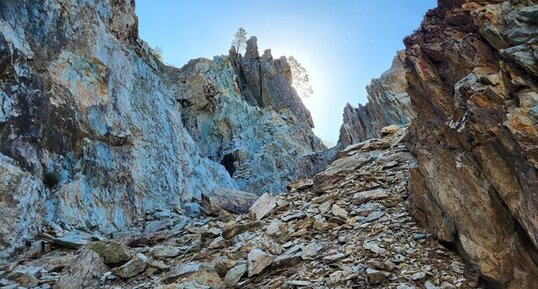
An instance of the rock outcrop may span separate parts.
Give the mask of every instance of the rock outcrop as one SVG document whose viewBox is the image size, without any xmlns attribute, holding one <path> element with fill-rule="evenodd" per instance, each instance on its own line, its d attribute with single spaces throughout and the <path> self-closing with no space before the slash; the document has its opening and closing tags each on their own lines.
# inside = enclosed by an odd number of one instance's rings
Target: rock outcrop
<svg viewBox="0 0 538 289">
<path fill-rule="evenodd" d="M 246 51 L 244 56 L 236 52 L 234 46 L 230 51 L 230 58 L 235 71 L 238 77 L 237 81 L 242 95 L 249 104 L 264 108 L 268 108 L 281 113 L 286 113 L 288 117 L 295 123 L 303 123 L 308 125 L 313 128 L 314 126 L 310 113 L 303 104 L 294 88 L 292 86 L 292 78 L 290 66 L 285 56 L 274 60 L 270 50 L 265 50 L 262 56 L 259 54 L 256 37 L 251 37 L 246 44 Z"/>
<path fill-rule="evenodd" d="M 538 270 L 538 109 L 538 3 L 534 1 L 461 1 L 439 1 L 439 7 L 428 13 L 420 29 L 405 39 L 408 92 L 417 115 L 411 125 L 411 134 L 418 163 L 411 176 L 413 215 L 441 240 L 455 245 L 467 260 L 476 265 L 482 276 L 493 288 L 537 288 Z"/>
<path fill-rule="evenodd" d="M 127 226 L 146 213 L 157 209 L 180 209 L 184 204 L 200 200 L 201 195 L 219 188 L 242 189 L 260 195 L 267 192 L 278 193 L 295 177 L 310 175 L 320 170 L 326 155 L 314 154 L 324 148 L 311 131 L 312 120 L 291 86 L 286 60 L 269 61 L 267 55 L 260 59 L 255 57 L 256 45 L 250 45 L 248 56 L 217 57 L 214 61 L 196 60 L 182 69 L 167 67 L 158 61 L 147 44 L 138 38 L 137 20 L 133 0 L 111 1 L 23 1 L 7 0 L 0 3 L 0 173 L 0 259 L 8 257 L 41 231 L 45 223 L 59 233 L 76 229 L 106 234 Z M 237 59 L 243 68 L 239 77 L 234 63 Z M 195 213 L 200 208 L 195 204 L 188 204 L 189 211 Z"/>
<path fill-rule="evenodd" d="M 322 170 L 331 160 L 332 152 L 316 153 L 326 149 L 319 138 L 313 134 L 311 117 L 291 84 L 290 69 L 284 56 L 274 61 L 269 50 L 259 57 L 255 36 L 248 41 L 245 57 L 238 54 L 232 49 L 229 56 L 217 56 L 213 60 L 203 59 L 193 60 L 179 71 L 170 67 L 167 72 L 170 87 L 179 103 L 184 125 L 194 139 L 203 155 L 225 167 L 240 189 L 257 194 L 268 192 L 275 193 L 283 191 L 287 184 L 295 179 L 308 177 Z"/>
<path fill-rule="evenodd" d="M 412 207 L 413 216 L 441 241 L 454 244 L 469 262 L 476 265 L 484 280 L 495 288 L 537 288 L 534 282 L 538 277 L 538 87 L 538 3 L 534 1 L 455 1 L 439 1 L 439 7 L 428 13 L 420 29 L 405 39 L 406 50 L 398 53 L 391 69 L 368 87 L 368 104 L 355 109 L 349 105 L 344 109 L 344 122 L 340 132 L 339 149 L 363 140 L 379 137 L 383 126 L 393 124 L 401 125 L 412 120 L 411 131 L 412 149 L 418 160 L 418 167 L 411 171 Z"/>
<path fill-rule="evenodd" d="M 415 114 L 411 106 L 410 98 L 406 92 L 407 85 L 404 66 L 405 53 L 400 50 L 394 59 L 391 68 L 380 77 L 372 80 L 370 84 L 366 87 L 367 93 L 368 103 L 355 108 L 348 103 L 344 109 L 343 118 L 343 123 L 340 129 L 340 134 L 338 144 L 338 148 L 342 149 L 348 146 L 368 139 L 380 137 L 382 128 L 386 126 L 393 125 L 403 126 L 409 123 Z"/>
</svg>

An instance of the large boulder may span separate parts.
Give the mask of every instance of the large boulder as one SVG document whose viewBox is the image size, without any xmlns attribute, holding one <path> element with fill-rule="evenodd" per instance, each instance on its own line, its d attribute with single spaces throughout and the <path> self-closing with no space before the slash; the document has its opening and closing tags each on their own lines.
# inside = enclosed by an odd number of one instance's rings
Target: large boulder
<svg viewBox="0 0 538 289">
<path fill-rule="evenodd" d="M 110 240 L 105 240 L 101 241 L 98 241 L 90 244 L 86 247 L 92 250 L 99 254 L 103 259 L 105 264 L 110 265 L 121 265 L 127 262 L 134 256 L 134 252 L 126 245 L 120 242 Z"/>
<path fill-rule="evenodd" d="M 67 268 L 63 270 L 62 274 L 54 286 L 54 289 L 67 289 L 90 288 L 98 288 L 100 284 L 99 281 L 103 274 L 108 271 L 108 267 L 104 263 L 103 258 L 99 256 L 99 254 L 92 250 L 85 249 Z"/>
<path fill-rule="evenodd" d="M 204 207 L 209 213 L 218 214 L 222 210 L 237 214 L 243 214 L 248 213 L 249 209 L 252 205 L 258 198 L 257 195 L 241 191 L 229 189 L 221 188 L 217 188 L 209 194 L 204 194 L 202 197 L 202 202 Z"/>
</svg>

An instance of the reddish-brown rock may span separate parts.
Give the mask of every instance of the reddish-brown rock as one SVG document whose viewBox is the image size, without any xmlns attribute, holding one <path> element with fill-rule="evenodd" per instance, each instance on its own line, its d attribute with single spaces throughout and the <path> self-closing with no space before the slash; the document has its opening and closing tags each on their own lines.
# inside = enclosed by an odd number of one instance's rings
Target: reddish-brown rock
<svg viewBox="0 0 538 289">
<path fill-rule="evenodd" d="M 537 124 L 538 98 L 537 76 L 538 42 L 538 7 L 535 1 L 483 1 L 439 1 L 440 7 L 428 12 L 420 29 L 405 39 L 408 92 L 417 115 L 413 121 L 410 130 L 418 165 L 411 175 L 413 214 L 423 225 L 427 225 L 440 240 L 455 243 L 460 252 L 479 269 L 485 281 L 497 288 L 537 288 L 538 272 L 538 140 Z"/>
</svg>

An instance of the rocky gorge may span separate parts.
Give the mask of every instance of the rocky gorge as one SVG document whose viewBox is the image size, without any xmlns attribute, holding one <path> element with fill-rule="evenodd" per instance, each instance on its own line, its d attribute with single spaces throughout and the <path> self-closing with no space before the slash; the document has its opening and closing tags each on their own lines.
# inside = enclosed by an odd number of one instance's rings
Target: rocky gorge
<svg viewBox="0 0 538 289">
<path fill-rule="evenodd" d="M 244 55 L 232 48 L 228 55 L 193 60 L 181 68 L 166 66 L 139 36 L 133 0 L 61 1 L 27 1 L 5 0 L 0 5 L 0 286 L 7 288 L 233 288 L 496 288 L 517 289 L 538 288 L 538 13 L 538 3 L 533 0 L 440 0 L 425 16 L 421 27 L 404 39 L 405 49 L 396 53 L 391 69 L 367 86 L 368 103 L 355 108 L 346 105 L 337 148 L 328 150 L 313 133 L 313 120 L 294 88 L 287 58 L 274 59 L 269 49 L 260 55 L 255 37 L 248 40 Z"/>
<path fill-rule="evenodd" d="M 45 232 L 48 237 L 28 252 L 21 262 L 12 264 L 3 285 L 49 288 L 162 288 L 365 288 L 369 286 L 384 288 L 477 288 L 476 273 L 456 254 L 445 248 L 417 225 L 407 210 L 409 169 L 415 165 L 415 159 L 406 147 L 407 131 L 401 130 L 381 140 L 372 140 L 353 146 L 342 152 L 336 161 L 313 179 L 301 179 L 290 184 L 286 193 L 279 196 L 266 195 L 251 198 L 236 192 L 226 192 L 225 197 L 213 196 L 203 202 L 204 212 L 192 218 L 176 211 L 160 210 L 147 214 L 127 230 L 118 231 L 108 237 L 79 232 L 56 236 L 55 231 Z"/>
</svg>

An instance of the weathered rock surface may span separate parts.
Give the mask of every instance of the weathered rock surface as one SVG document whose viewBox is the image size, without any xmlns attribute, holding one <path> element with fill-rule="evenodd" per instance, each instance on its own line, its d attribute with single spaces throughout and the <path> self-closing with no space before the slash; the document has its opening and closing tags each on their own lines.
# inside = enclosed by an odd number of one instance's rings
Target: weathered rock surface
<svg viewBox="0 0 538 289">
<path fill-rule="evenodd" d="M 238 82 L 241 93 L 248 102 L 253 105 L 265 108 L 269 108 L 278 112 L 284 112 L 290 122 L 306 124 L 310 127 L 314 127 L 313 121 L 309 111 L 306 108 L 291 85 L 292 81 L 291 69 L 285 57 L 274 60 L 270 50 L 265 50 L 261 57 L 258 49 L 256 37 L 251 37 L 247 42 L 246 52 L 244 56 L 236 52 L 234 46 L 230 51 L 230 58 L 232 62 L 234 70 L 239 78 Z M 320 146 L 319 140 L 316 139 L 312 145 Z"/>
<path fill-rule="evenodd" d="M 243 57 L 235 53 L 210 60 L 196 60 L 181 69 L 165 66 L 157 60 L 146 43 L 138 38 L 137 19 L 134 13 L 134 1 L 23 1 L 7 0 L 0 3 L 0 197 L 0 260 L 9 257 L 41 231 L 45 223 L 60 236 L 66 231 L 81 230 L 106 234 L 127 227 L 146 213 L 158 209 L 176 209 L 186 204 L 184 210 L 193 215 L 199 213 L 201 195 L 217 188 L 240 189 L 257 195 L 282 192 L 288 183 L 298 177 L 310 177 L 328 163 L 334 151 L 318 154 L 324 147 L 312 131 L 312 119 L 291 85 L 289 67 L 285 59 L 272 60 L 269 52 L 259 58 L 255 39 L 250 40 L 247 55 Z M 145 243 L 158 237 L 148 230 Z"/>
<path fill-rule="evenodd" d="M 268 267 L 270 266 L 273 261 L 276 257 L 275 256 L 265 252 L 260 249 L 256 248 L 248 253 L 248 276 L 251 277 L 260 273 Z"/>
<path fill-rule="evenodd" d="M 393 125 L 403 126 L 409 123 L 415 114 L 412 108 L 409 96 L 406 92 L 407 84 L 405 77 L 405 71 L 404 67 L 405 55 L 404 51 L 399 51 L 397 55 L 394 59 L 391 68 L 380 77 L 373 80 L 366 88 L 368 101 L 365 105 L 359 104 L 359 108 L 354 108 L 348 103 L 344 109 L 343 118 L 343 123 L 340 129 L 340 134 L 338 144 L 338 149 L 343 149 L 353 144 L 372 138 L 380 137 L 382 128 L 386 126 Z"/>
<path fill-rule="evenodd" d="M 211 213 L 218 214 L 222 210 L 228 211 L 234 213 L 246 213 L 252 205 L 258 198 L 258 196 L 254 194 L 236 190 L 220 188 L 217 188 L 210 193 L 202 195 L 202 203 L 206 210 Z"/>
<path fill-rule="evenodd" d="M 25 241 L 31 239 L 39 230 L 44 217 L 45 207 L 43 203 L 46 195 L 46 189 L 41 180 L 37 179 L 30 173 L 25 171 L 18 165 L 16 161 L 0 153 L 0 198 L 1 202 L 0 209 L 0 246 L 0 260 L 7 257 L 13 252 L 12 248 L 21 247 L 25 245 Z"/>
<path fill-rule="evenodd" d="M 67 232 L 61 236 L 54 238 L 53 242 L 60 246 L 75 249 L 81 248 L 83 246 L 97 240 L 97 237 L 85 232 L 75 230 Z"/>
<path fill-rule="evenodd" d="M 496 288 L 536 288 L 535 281 L 538 277 L 538 156 L 538 96 L 537 92 L 538 60 L 538 3 L 534 1 L 448 1 L 439 1 L 439 7 L 428 13 L 420 29 L 405 39 L 406 51 L 399 52 L 391 69 L 368 87 L 369 103 L 356 109 L 346 106 L 339 147 L 381 135 L 383 125 L 405 123 L 412 119 L 410 142 L 414 144 L 413 151 L 418 159 L 418 167 L 411 172 L 413 216 L 439 239 L 455 245 L 468 261 L 476 265 L 487 282 Z M 368 159 L 358 159 L 347 164 L 351 167 Z M 345 171 L 336 174 L 346 177 Z M 339 156 L 348 154 L 344 149 Z M 410 116 L 406 120 L 397 116 Z"/>
<path fill-rule="evenodd" d="M 43 270 L 43 268 L 37 267 L 33 267 L 17 266 L 11 273 L 7 275 L 7 279 L 11 280 L 25 287 L 31 288 L 35 287 L 39 285 L 38 277 L 40 277 Z"/>
<path fill-rule="evenodd" d="M 538 145 L 538 119 L 535 112 L 538 104 L 538 3 L 534 1 L 439 1 L 440 7 L 428 13 L 420 29 L 405 40 L 408 92 L 417 115 L 411 125 L 411 138 L 419 166 L 413 170 L 411 178 L 413 215 L 439 239 L 454 244 L 466 259 L 477 266 L 483 277 L 494 288 L 538 288 Z"/>
<path fill-rule="evenodd" d="M 377 156 L 358 168 L 345 166 L 347 162 L 335 162 L 318 178 L 324 182 L 292 189 L 287 193 L 274 197 L 278 205 L 260 220 L 253 222 L 249 214 L 200 215 L 183 227 L 168 226 L 159 231 L 160 238 L 143 246 L 131 246 L 133 251 L 148 258 L 134 258 L 119 267 L 107 268 L 99 254 L 85 248 L 77 251 L 54 247 L 52 241 L 42 240 L 53 250 L 42 258 L 50 258 L 63 254 L 80 255 L 59 277 L 57 272 L 43 272 L 33 277 L 41 284 L 96 284 L 92 288 L 212 288 L 290 288 L 305 286 L 309 288 L 427 288 L 479 288 L 471 271 L 459 256 L 445 248 L 416 224 L 407 211 L 408 183 L 409 169 L 415 166 L 415 160 L 403 142 L 405 130 L 401 130 L 387 138 L 372 140 L 347 150 L 349 155 L 341 157 L 351 159 L 357 155 Z M 180 222 L 182 215 L 156 211 L 127 230 L 140 237 L 147 224 L 168 215 L 172 224 Z M 39 258 L 35 260 L 19 260 L 18 268 L 29 268 L 41 263 Z M 126 242 L 121 236 L 127 232 L 111 234 L 115 242 Z M 91 265 L 83 271 L 77 271 L 83 259 Z M 0 282 L 14 282 L 3 278 L 0 270 Z M 10 274 L 14 266 L 8 266 L 5 274 Z M 356 194 L 368 196 L 357 200 Z M 220 246 L 210 246 L 218 239 Z M 345 179 L 340 173 L 348 169 Z M 162 253 L 159 258 L 154 258 L 156 252 Z M 377 213 L 376 218 L 366 218 Z M 128 267 L 125 273 L 119 269 Z M 80 272 L 78 280 L 73 278 Z M 101 269 L 94 272 L 93 267 Z"/>
<path fill-rule="evenodd" d="M 268 214 L 278 205 L 276 197 L 273 196 L 268 194 L 264 194 L 258 198 L 252 205 L 249 210 L 249 214 L 252 219 L 255 220 L 260 220 Z"/>
<path fill-rule="evenodd" d="M 174 97 L 161 78 L 160 66 L 149 52 L 146 44 L 137 38 L 137 22 L 132 1 L 100 1 L 89 3 L 76 1 L 50 2 L 8 0 L 0 3 L 0 37 L 1 63 L 0 98 L 3 105 L 0 121 L 0 152 L 2 156 L 2 200 L 12 200 L 2 204 L 4 228 L 0 239 L 1 257 L 6 257 L 17 247 L 37 233 L 43 217 L 65 228 L 98 228 L 104 232 L 110 232 L 126 226 L 146 211 L 159 207 L 179 207 L 184 200 L 188 200 L 216 187 L 236 187 L 223 167 L 198 154 L 196 145 L 183 125 L 180 112 L 174 107 Z M 9 218 L 16 213 L 21 218 Z M 8 240 L 17 236 L 14 242 Z"/>
<path fill-rule="evenodd" d="M 148 260 L 146 256 L 142 253 L 138 253 L 127 262 L 119 267 L 115 268 L 113 272 L 118 276 L 125 279 L 133 277 L 145 271 L 147 267 Z"/>
<path fill-rule="evenodd" d="M 212 59 L 197 59 L 191 61 L 179 71 L 172 69 L 168 70 L 169 85 L 180 105 L 183 121 L 204 156 L 223 165 L 241 190 L 261 195 L 263 193 L 277 193 L 283 191 L 288 183 L 298 178 L 310 177 L 321 170 L 331 161 L 331 152 L 320 152 L 326 148 L 312 132 L 313 123 L 310 114 L 304 106 L 292 85 L 289 65 L 285 57 L 273 59 L 269 49 L 260 57 L 255 36 L 248 41 L 245 57 L 231 50 L 229 56 L 219 56 Z"/>
<path fill-rule="evenodd" d="M 99 254 L 103 259 L 105 264 L 113 264 L 120 265 L 127 262 L 133 257 L 133 253 L 131 251 L 129 247 L 122 243 L 113 241 L 99 241 L 86 246 L 91 250 Z"/>
<path fill-rule="evenodd" d="M 54 289 L 67 289 L 90 288 L 96 288 L 99 286 L 100 278 L 108 269 L 104 263 L 102 258 L 95 252 L 91 250 L 84 249 L 76 259 L 63 271 L 61 276 L 55 284 Z"/>
</svg>

